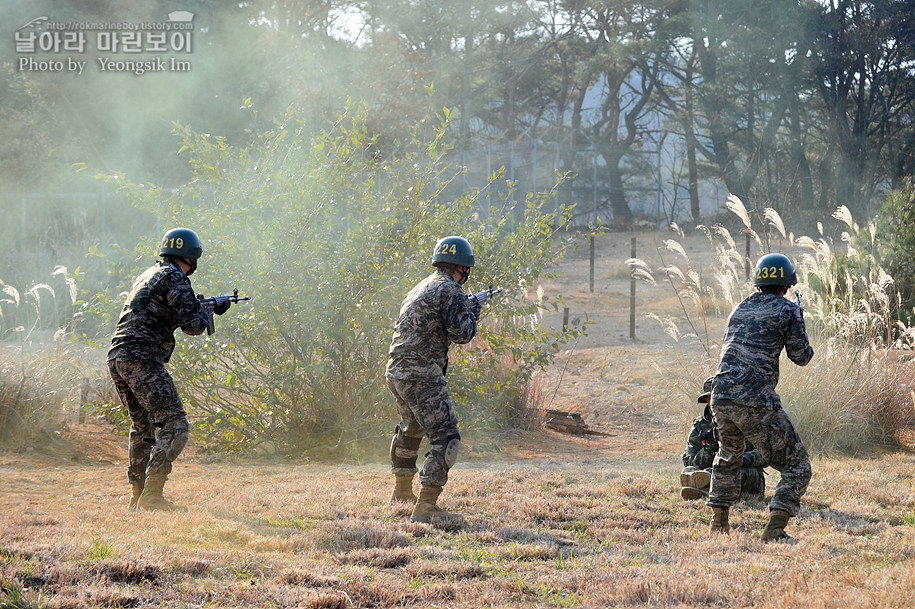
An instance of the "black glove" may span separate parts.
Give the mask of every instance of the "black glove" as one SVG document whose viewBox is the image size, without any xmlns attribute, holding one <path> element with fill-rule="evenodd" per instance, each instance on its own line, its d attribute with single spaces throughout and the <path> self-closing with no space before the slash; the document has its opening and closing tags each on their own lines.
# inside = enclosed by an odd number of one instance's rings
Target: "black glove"
<svg viewBox="0 0 915 609">
<path fill-rule="evenodd" d="M 480 319 L 482 307 L 479 303 L 475 302 L 470 305 L 471 312 L 474 316 L 476 320 Z"/>
<path fill-rule="evenodd" d="M 703 446 L 708 446 L 714 444 L 715 442 L 714 434 L 712 430 L 703 430 L 699 435 L 700 444 Z"/>
<path fill-rule="evenodd" d="M 214 305 L 214 314 L 221 315 L 228 311 L 232 303 L 227 299 L 223 302 L 219 302 Z"/>
<path fill-rule="evenodd" d="M 750 454 L 745 453 L 742 458 L 742 466 L 743 468 L 750 467 L 751 463 L 752 463 L 752 459 Z"/>
</svg>

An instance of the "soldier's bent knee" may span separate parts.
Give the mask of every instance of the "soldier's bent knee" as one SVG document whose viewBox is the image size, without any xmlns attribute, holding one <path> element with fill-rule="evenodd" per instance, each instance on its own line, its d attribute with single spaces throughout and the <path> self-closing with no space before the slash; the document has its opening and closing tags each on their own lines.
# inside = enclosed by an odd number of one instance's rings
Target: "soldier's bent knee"
<svg viewBox="0 0 915 609">
<path fill-rule="evenodd" d="M 183 418 L 168 422 L 163 426 L 162 435 L 170 435 L 171 437 L 166 448 L 165 453 L 166 460 L 170 462 L 175 460 L 185 447 L 189 437 L 189 425 L 187 420 Z"/>
<path fill-rule="evenodd" d="M 422 441 L 422 437 L 413 437 L 404 435 L 403 427 L 398 425 L 391 443 L 390 452 L 390 456 L 393 468 L 398 469 L 407 469 L 415 471 L 419 447 Z"/>
<path fill-rule="evenodd" d="M 448 441 L 444 448 L 444 459 L 446 467 L 450 470 L 453 467 L 457 460 L 459 450 L 461 445 L 459 436 L 458 438 L 453 438 Z"/>
</svg>

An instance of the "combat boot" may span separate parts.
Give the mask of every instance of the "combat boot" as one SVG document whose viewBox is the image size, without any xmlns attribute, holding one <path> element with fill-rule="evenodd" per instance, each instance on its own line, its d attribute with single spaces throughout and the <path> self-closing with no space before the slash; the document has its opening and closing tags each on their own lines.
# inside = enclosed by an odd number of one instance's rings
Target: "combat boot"
<svg viewBox="0 0 915 609">
<path fill-rule="evenodd" d="M 770 509 L 770 514 L 768 522 L 766 526 L 759 537 L 760 541 L 765 542 L 780 540 L 788 540 L 792 539 L 784 530 L 790 518 L 790 514 L 787 511 L 778 509 Z"/>
<path fill-rule="evenodd" d="M 698 469 L 692 473 L 691 471 L 689 484 L 683 486 L 688 486 L 699 489 L 706 489 L 710 488 L 711 478 L 709 470 L 703 469 Z"/>
<path fill-rule="evenodd" d="M 728 534 L 730 529 L 728 519 L 729 511 L 729 507 L 716 507 L 711 508 L 713 509 L 713 515 L 710 524 L 710 533 L 719 533 Z"/>
<path fill-rule="evenodd" d="M 708 492 L 698 488 L 686 486 L 682 488 L 680 493 L 682 498 L 688 500 L 694 500 L 703 499 L 708 497 Z"/>
<path fill-rule="evenodd" d="M 140 498 L 144 489 L 144 484 L 141 480 L 136 482 L 131 482 L 132 492 L 130 500 L 128 507 L 128 512 L 133 512 L 137 510 L 137 505 Z"/>
<path fill-rule="evenodd" d="M 391 502 L 403 502 L 416 504 L 417 498 L 412 489 L 414 475 L 395 475 L 395 484 L 391 499 Z"/>
<path fill-rule="evenodd" d="M 137 503 L 137 508 L 145 510 L 176 511 L 187 511 L 187 507 L 175 504 L 163 497 L 163 489 L 167 476 L 160 474 L 152 474 L 147 477 L 143 491 Z"/>
<path fill-rule="evenodd" d="M 680 483 L 681 487 L 692 486 L 691 481 L 691 476 L 693 472 L 697 471 L 698 468 L 694 466 L 687 466 L 681 470 L 680 479 Z"/>
<path fill-rule="evenodd" d="M 437 499 L 443 488 L 423 485 L 421 489 L 420 494 L 411 516 L 411 522 L 432 524 L 434 517 L 454 517 L 454 514 L 441 508 L 436 505 Z"/>
</svg>

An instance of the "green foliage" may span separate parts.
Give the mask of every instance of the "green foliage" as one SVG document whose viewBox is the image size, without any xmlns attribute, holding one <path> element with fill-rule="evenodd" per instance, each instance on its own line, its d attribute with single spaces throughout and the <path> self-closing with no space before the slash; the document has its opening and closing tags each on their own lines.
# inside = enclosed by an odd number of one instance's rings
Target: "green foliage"
<svg viewBox="0 0 915 609">
<path fill-rule="evenodd" d="M 878 219 L 883 253 L 889 273 L 894 277 L 897 289 L 908 310 L 915 306 L 915 185 L 911 178 L 907 178 L 900 188 L 889 193 L 884 207 L 882 216 Z"/>
<path fill-rule="evenodd" d="M 29 591 L 25 588 L 16 580 L 8 580 L 4 579 L 0 584 L 0 609 L 43 609 L 49 606 L 47 599 L 40 593 L 36 593 Z"/>
<path fill-rule="evenodd" d="M 505 421 L 493 415 L 492 405 L 516 399 L 535 368 L 547 364 L 561 343 L 575 337 L 580 327 L 564 335 L 549 334 L 534 325 L 538 311 L 558 304 L 527 295 L 546 266 L 561 256 L 566 246 L 554 240 L 554 231 L 568 222 L 569 210 L 548 211 L 546 195 L 530 195 L 519 204 L 505 199 L 501 208 L 478 209 L 479 191 L 470 191 L 450 202 L 437 197 L 456 174 L 441 161 L 446 150 L 447 121 L 424 120 L 408 139 L 383 145 L 371 135 L 363 113 L 349 111 L 327 130 L 310 140 L 299 117 L 289 114 L 249 147 L 235 148 L 224 140 L 178 125 L 175 130 L 194 179 L 173 191 L 133 184 L 122 178 L 112 178 L 137 206 L 158 215 L 164 227 L 187 226 L 198 231 L 205 251 L 193 280 L 196 290 L 210 295 L 230 292 L 233 287 L 252 298 L 216 320 L 217 336 L 182 341 L 171 364 L 191 410 L 200 417 L 195 427 L 204 445 L 226 451 L 258 446 L 322 455 L 341 453 L 392 424 L 397 417 L 383 375 L 392 326 L 404 294 L 433 268 L 428 265 L 436 239 L 455 233 L 471 239 L 478 262 L 468 287 L 500 285 L 506 292 L 484 310 L 491 313 L 471 346 L 456 353 L 448 377 L 465 426 L 491 429 Z"/>
<path fill-rule="evenodd" d="M 97 537 L 92 539 L 84 556 L 84 560 L 90 563 L 97 563 L 106 559 L 118 557 L 120 554 L 114 546 L 100 538 Z"/>
</svg>

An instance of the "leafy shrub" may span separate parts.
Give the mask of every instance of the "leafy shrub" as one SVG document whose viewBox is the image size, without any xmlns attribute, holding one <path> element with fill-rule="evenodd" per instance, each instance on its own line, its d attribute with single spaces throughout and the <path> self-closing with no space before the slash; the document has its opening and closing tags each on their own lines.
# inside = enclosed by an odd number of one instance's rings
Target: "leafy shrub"
<svg viewBox="0 0 915 609">
<path fill-rule="evenodd" d="M 180 125 L 175 129 L 195 178 L 173 191 L 133 184 L 121 177 L 111 177 L 137 206 L 158 215 L 163 226 L 187 226 L 198 230 L 205 248 L 194 282 L 198 292 L 226 293 L 235 287 L 252 298 L 218 319 L 215 338 L 183 340 L 171 364 L 191 408 L 200 416 L 196 429 L 204 445 L 223 450 L 243 449 L 264 443 L 289 451 L 305 451 L 317 455 L 350 451 L 392 426 L 397 414 L 382 375 L 392 330 L 404 293 L 431 271 L 430 254 L 438 237 L 457 233 L 471 240 L 478 261 L 467 287 L 502 286 L 506 293 L 484 309 L 488 316 L 473 344 L 456 352 L 449 379 L 464 427 L 495 429 L 512 417 L 492 406 L 516 399 L 536 368 L 547 363 L 562 342 L 575 337 L 580 327 L 564 335 L 550 334 L 529 323 L 541 309 L 558 304 L 528 293 L 546 266 L 561 257 L 566 245 L 554 239 L 554 232 L 569 221 L 568 209 L 551 210 L 545 194 L 531 194 L 517 201 L 507 197 L 485 208 L 485 191 L 471 189 L 454 201 L 439 201 L 438 194 L 458 174 L 441 162 L 446 146 L 447 120 L 431 127 L 428 120 L 408 139 L 383 148 L 366 127 L 364 113 L 349 111 L 327 130 L 309 140 L 303 124 L 290 114 L 244 149 Z M 154 256 L 154 244 L 145 243 L 146 265 Z"/>
<path fill-rule="evenodd" d="M 742 222 L 745 230 L 763 251 L 772 251 L 770 240 L 778 238 L 796 248 L 790 253 L 798 272 L 796 291 L 803 293 L 806 325 L 816 353 L 809 366 L 782 365 L 779 393 L 808 448 L 821 454 L 834 452 L 857 453 L 871 447 L 897 444 L 901 432 L 915 424 L 911 374 L 899 363 L 898 350 L 912 348 L 915 330 L 898 321 L 902 304 L 895 291 L 895 283 L 873 254 L 874 248 L 859 245 L 876 243 L 877 227 L 873 222 L 861 230 L 846 207 L 839 207 L 832 217 L 845 225 L 840 245 L 826 238 L 820 222 L 818 239 L 788 233 L 778 213 L 770 208 L 764 210 L 765 225 L 760 233 L 753 229 L 750 217 L 740 200 L 733 196 L 728 199 L 728 207 Z M 677 392 L 693 396 L 705 377 L 715 371 L 722 343 L 708 331 L 710 314 L 725 315 L 755 289 L 745 272 L 746 265 L 755 263 L 744 258 L 729 230 L 720 225 L 701 227 L 716 251 L 711 281 L 699 275 L 681 242 L 673 238 L 664 245 L 675 257 L 657 271 L 638 258 L 627 261 L 634 276 L 655 283 L 657 273 L 667 277 L 682 303 L 683 320 L 650 315 L 664 325 L 669 336 L 682 347 L 694 341 L 701 345 L 703 356 L 684 356 L 682 369 L 673 377 Z M 690 331 L 679 330 L 684 319 Z"/>
<path fill-rule="evenodd" d="M 911 178 L 906 178 L 902 187 L 889 193 L 879 221 L 881 248 L 888 272 L 893 276 L 905 307 L 906 312 L 910 314 L 912 306 L 915 305 L 915 186 Z"/>
</svg>

